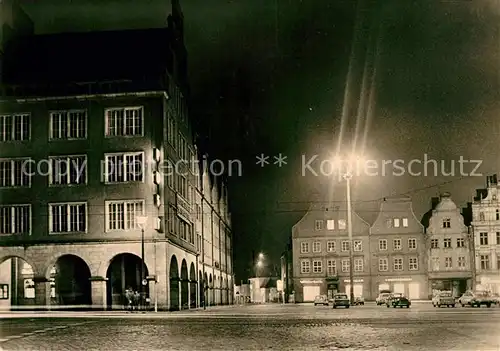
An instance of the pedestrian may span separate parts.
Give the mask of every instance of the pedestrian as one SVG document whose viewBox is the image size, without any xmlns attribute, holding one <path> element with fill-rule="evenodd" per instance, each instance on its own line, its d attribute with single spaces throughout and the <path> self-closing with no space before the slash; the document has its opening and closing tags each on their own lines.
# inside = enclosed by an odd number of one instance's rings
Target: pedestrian
<svg viewBox="0 0 500 351">
<path fill-rule="evenodd" d="M 134 305 L 136 310 L 139 310 L 140 298 L 140 293 L 137 291 L 135 291 L 134 294 Z"/>
<path fill-rule="evenodd" d="M 125 292 L 125 296 L 127 305 L 127 310 L 132 311 L 133 309 L 133 298 L 134 294 L 131 288 L 132 287 L 128 287 Z"/>
</svg>

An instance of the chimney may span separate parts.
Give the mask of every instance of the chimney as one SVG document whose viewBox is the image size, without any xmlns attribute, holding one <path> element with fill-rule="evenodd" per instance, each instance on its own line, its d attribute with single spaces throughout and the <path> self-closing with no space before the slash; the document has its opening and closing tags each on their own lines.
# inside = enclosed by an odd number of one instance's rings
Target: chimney
<svg viewBox="0 0 500 351">
<path fill-rule="evenodd" d="M 432 197 L 431 200 L 431 209 L 434 210 L 439 203 L 440 202 L 440 198 L 438 197 Z"/>
</svg>

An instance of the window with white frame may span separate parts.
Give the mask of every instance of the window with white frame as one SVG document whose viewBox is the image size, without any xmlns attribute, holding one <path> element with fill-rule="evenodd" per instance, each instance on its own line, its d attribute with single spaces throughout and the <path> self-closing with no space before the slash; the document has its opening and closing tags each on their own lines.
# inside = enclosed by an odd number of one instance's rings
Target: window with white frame
<svg viewBox="0 0 500 351">
<path fill-rule="evenodd" d="M 188 223 L 181 219 L 179 219 L 179 227 L 180 237 L 182 240 L 189 241 L 192 245 L 194 242 L 194 238 L 192 228 L 192 226 Z"/>
<path fill-rule="evenodd" d="M 393 261 L 393 267 L 394 271 L 402 271 L 403 269 L 403 258 L 394 258 Z"/>
<path fill-rule="evenodd" d="M 318 253 L 321 252 L 321 242 L 313 242 L 313 251 L 314 253 Z"/>
<path fill-rule="evenodd" d="M 490 255 L 480 255 L 480 266 L 481 270 L 489 270 L 490 268 Z"/>
<path fill-rule="evenodd" d="M 132 152 L 130 153 L 124 153 L 106 154 L 105 157 L 105 182 L 108 183 L 131 182 L 140 182 L 144 180 L 144 173 L 145 169 L 144 164 L 144 152 Z"/>
<path fill-rule="evenodd" d="M 417 248 L 417 242 L 416 238 L 409 238 L 408 241 L 408 248 L 411 250 L 416 250 Z"/>
<path fill-rule="evenodd" d="M 0 187 L 31 187 L 32 163 L 33 161 L 29 158 L 18 158 L 14 159 L 0 159 Z"/>
<path fill-rule="evenodd" d="M 354 271 L 357 272 L 363 272 L 364 268 L 364 263 L 363 258 L 358 258 L 354 259 Z"/>
<path fill-rule="evenodd" d="M 333 219 L 329 219 L 328 221 L 327 219 L 327 230 L 334 230 L 335 228 L 335 221 Z"/>
<path fill-rule="evenodd" d="M 334 276 L 337 274 L 336 269 L 336 261 L 333 259 L 328 259 L 327 262 L 327 275 L 330 276 Z"/>
<path fill-rule="evenodd" d="M 439 248 L 439 240 L 437 239 L 431 239 L 431 249 L 435 249 Z"/>
<path fill-rule="evenodd" d="M 50 113 L 50 140 L 73 139 L 85 139 L 87 136 L 87 112 L 84 110 L 72 110 L 68 111 L 54 111 Z"/>
<path fill-rule="evenodd" d="M 143 136 L 143 107 L 126 107 L 124 108 L 111 108 L 105 110 L 106 126 L 106 137 L 125 136 Z"/>
<path fill-rule="evenodd" d="M 30 234 L 31 228 L 31 205 L 5 205 L 0 207 L 0 234 L 10 235 L 11 234 Z"/>
<path fill-rule="evenodd" d="M 387 249 L 387 239 L 379 239 L 379 250 L 382 251 L 386 251 Z"/>
<path fill-rule="evenodd" d="M 0 142 L 15 141 L 25 141 L 30 140 L 30 114 L 14 114 L 10 115 L 0 115 Z"/>
<path fill-rule="evenodd" d="M 353 243 L 353 251 L 357 252 L 361 252 L 362 250 L 362 241 L 360 240 L 354 240 Z"/>
<path fill-rule="evenodd" d="M 388 271 L 388 258 L 379 258 L 378 263 L 379 267 L 379 271 L 383 272 Z"/>
<path fill-rule="evenodd" d="M 322 261 L 320 260 L 313 260 L 313 273 L 322 273 Z"/>
<path fill-rule="evenodd" d="M 400 227 L 400 220 L 399 218 L 395 218 L 393 219 L 394 227 L 396 228 Z"/>
<path fill-rule="evenodd" d="M 336 248 L 335 241 L 328 241 L 327 244 L 327 251 L 330 252 L 335 252 L 336 250 Z"/>
<path fill-rule="evenodd" d="M 500 245 L 500 232 L 496 232 L 496 245 Z"/>
<path fill-rule="evenodd" d="M 344 252 L 349 251 L 350 247 L 349 242 L 350 241 L 344 240 L 341 243 L 341 250 Z"/>
<path fill-rule="evenodd" d="M 459 268 L 465 268 L 466 266 L 466 260 L 464 256 L 460 256 L 459 258 L 458 256 L 457 264 Z"/>
<path fill-rule="evenodd" d="M 310 261 L 308 260 L 301 260 L 301 273 L 304 274 L 310 273 Z"/>
<path fill-rule="evenodd" d="M 394 239 L 393 242 L 393 249 L 396 250 L 401 250 L 402 248 L 402 246 L 401 239 Z"/>
<path fill-rule="evenodd" d="M 452 243 L 451 238 L 444 238 L 443 243 L 444 244 L 443 247 L 446 248 L 450 248 L 452 247 Z"/>
<path fill-rule="evenodd" d="M 177 218 L 175 209 L 171 206 L 169 206 L 168 213 L 168 232 L 175 235 L 176 233 L 176 218 Z"/>
<path fill-rule="evenodd" d="M 339 219 L 338 222 L 338 229 L 341 230 L 345 230 L 347 225 L 345 219 Z"/>
<path fill-rule="evenodd" d="M 445 262 L 444 260 L 445 265 L 445 269 L 451 269 L 452 267 L 452 257 L 445 257 Z"/>
<path fill-rule="evenodd" d="M 409 270 L 418 270 L 418 258 L 416 257 L 409 257 Z"/>
<path fill-rule="evenodd" d="M 86 232 L 87 228 L 87 207 L 86 203 L 59 203 L 55 204 L 49 204 L 49 233 L 63 233 L 82 232 Z"/>
<path fill-rule="evenodd" d="M 451 219 L 449 218 L 444 218 L 442 222 L 442 227 L 445 228 L 451 228 Z"/>
<path fill-rule="evenodd" d="M 408 218 L 404 217 L 403 219 L 402 217 L 402 226 L 404 227 L 408 227 Z"/>
<path fill-rule="evenodd" d="M 49 156 L 50 163 L 49 182 L 50 185 L 70 185 L 87 184 L 87 155 L 70 155 L 68 156 Z"/>
<path fill-rule="evenodd" d="M 481 232 L 480 235 L 480 245 L 484 246 L 488 245 L 488 233 L 486 232 Z"/>
<path fill-rule="evenodd" d="M 457 248 L 465 247 L 465 239 L 463 238 L 457 238 Z"/>
<path fill-rule="evenodd" d="M 307 242 L 302 242 L 301 245 L 301 253 L 309 253 L 309 243 Z"/>
<path fill-rule="evenodd" d="M 315 220 L 315 230 L 317 230 L 318 231 L 323 229 L 323 220 Z"/>
<path fill-rule="evenodd" d="M 187 179 L 183 175 L 179 175 L 178 178 L 178 193 L 185 199 L 189 201 L 189 185 Z"/>
<path fill-rule="evenodd" d="M 349 259 L 342 259 L 341 264 L 341 269 L 343 273 L 349 272 L 350 267 L 349 263 Z"/>
<path fill-rule="evenodd" d="M 175 149 L 176 145 L 176 134 L 177 136 L 176 123 L 175 118 L 169 113 L 168 112 L 167 127 L 167 140 Z"/>
<path fill-rule="evenodd" d="M 131 200 L 129 201 L 106 201 L 106 231 L 119 230 L 135 230 L 140 229 L 136 221 L 137 216 L 141 216 L 144 215 L 144 200 Z"/>
</svg>

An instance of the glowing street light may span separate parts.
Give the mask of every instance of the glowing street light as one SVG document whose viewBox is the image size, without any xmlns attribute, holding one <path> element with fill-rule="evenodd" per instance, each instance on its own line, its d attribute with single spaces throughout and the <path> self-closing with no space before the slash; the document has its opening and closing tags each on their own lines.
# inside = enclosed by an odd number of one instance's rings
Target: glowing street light
<svg viewBox="0 0 500 351">
<path fill-rule="evenodd" d="M 144 274 L 145 261 L 144 238 L 144 234 L 145 228 L 147 224 L 147 216 L 136 216 L 136 220 L 137 224 L 141 230 L 141 260 L 140 275 L 141 283 L 140 281 L 141 287 L 141 301 L 142 303 L 145 298 L 145 284 L 147 283 Z"/>
<path fill-rule="evenodd" d="M 263 253 L 259 253 L 259 260 L 263 260 L 264 258 L 264 254 Z"/>
</svg>

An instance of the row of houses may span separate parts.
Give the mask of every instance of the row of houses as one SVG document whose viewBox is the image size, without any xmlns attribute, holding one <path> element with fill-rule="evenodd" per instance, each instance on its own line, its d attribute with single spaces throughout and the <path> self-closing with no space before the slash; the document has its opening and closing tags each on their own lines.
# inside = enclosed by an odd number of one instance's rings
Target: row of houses
<svg viewBox="0 0 500 351">
<path fill-rule="evenodd" d="M 500 294 L 500 202 L 497 197 L 500 188 L 496 175 L 487 177 L 486 188 L 478 190 L 473 202 L 463 209 L 458 208 L 448 192 L 432 199 L 431 208 L 421 219 L 416 217 L 412 207 L 412 200 L 408 197 L 385 198 L 381 203 L 377 219 L 370 225 L 354 211 L 352 216 L 353 274 L 353 287 L 355 296 L 362 296 L 368 300 L 374 300 L 382 289 L 403 293 L 411 299 L 428 299 L 434 290 L 451 290 L 456 297 L 469 289 L 483 289 Z M 336 292 L 350 292 L 350 242 L 347 230 L 347 207 L 344 201 L 339 203 L 313 204 L 300 221 L 293 226 L 291 241 L 282 257 L 282 278 L 287 299 L 292 295 L 297 302 L 311 302 L 316 295 L 324 294 L 330 296 Z"/>
<path fill-rule="evenodd" d="M 0 2 L 0 63 L 3 68 L 1 77 L 0 124 L 0 307 L 30 306 L 47 307 L 75 305 L 103 309 L 122 308 L 126 288 L 138 291 L 159 309 L 173 310 L 219 304 L 231 304 L 233 299 L 233 240 L 226 182 L 210 174 L 205 154 L 199 147 L 199 136 L 193 128 L 193 119 L 189 112 L 189 87 L 187 83 L 187 62 L 183 34 L 183 15 L 178 1 L 174 1 L 164 28 L 46 35 L 32 34 L 33 24 L 21 29 L 26 16 L 12 0 Z M 127 53 L 116 60 L 116 55 L 127 47 Z M 80 54 L 68 57 L 69 50 Z"/>
</svg>

